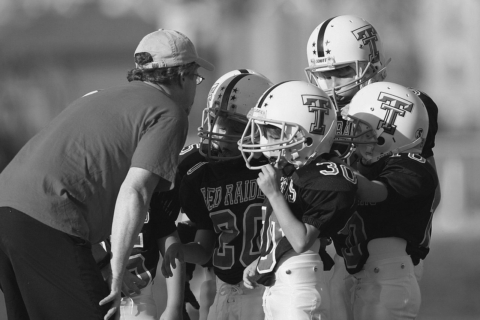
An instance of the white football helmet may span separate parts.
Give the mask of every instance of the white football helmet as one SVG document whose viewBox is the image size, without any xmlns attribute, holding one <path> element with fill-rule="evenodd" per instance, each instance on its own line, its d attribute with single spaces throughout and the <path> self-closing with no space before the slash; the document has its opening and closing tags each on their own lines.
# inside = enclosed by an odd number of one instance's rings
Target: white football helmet
<svg viewBox="0 0 480 320">
<path fill-rule="evenodd" d="M 220 117 L 226 118 L 245 125 L 248 121 L 247 116 L 248 112 L 253 108 L 260 97 L 273 83 L 264 76 L 254 71 L 246 69 L 239 69 L 230 72 L 219 78 L 212 86 L 208 95 L 207 106 L 203 111 L 202 116 L 202 126 L 198 128 L 201 146 L 200 153 L 208 159 L 213 160 L 237 158 L 242 156 L 218 156 L 218 148 L 220 141 L 231 143 L 236 143 L 241 137 L 241 130 L 238 135 L 230 134 L 224 134 L 216 132 L 215 125 Z"/>
<path fill-rule="evenodd" d="M 363 86 L 378 81 L 383 81 L 386 76 L 386 64 L 384 55 L 382 42 L 378 33 L 370 23 L 359 17 L 348 15 L 342 15 L 324 21 L 314 29 L 308 40 L 307 49 L 308 66 L 305 70 L 306 75 L 309 82 L 323 89 L 334 101 L 336 108 L 339 109 L 348 103 L 355 93 Z M 341 80 L 346 77 L 346 81 Z"/>
<path fill-rule="evenodd" d="M 405 152 L 412 153 L 421 153 L 429 128 L 428 114 L 425 106 L 414 90 L 394 83 L 386 82 L 378 82 L 361 89 L 354 97 L 348 107 L 347 118 L 354 123 L 354 136 L 337 136 L 336 139 L 350 139 L 356 146 L 365 164 L 371 164 L 386 156 Z"/>
<path fill-rule="evenodd" d="M 336 113 L 328 96 L 324 91 L 313 85 L 303 81 L 286 81 L 272 87 L 263 94 L 255 107 L 248 115 L 249 121 L 242 137 L 238 144 L 249 169 L 258 169 L 262 167 L 252 166 L 251 162 L 259 153 L 263 153 L 274 165 L 283 164 L 288 162 L 300 167 L 306 164 L 320 154 L 329 152 L 335 135 L 336 121 Z M 269 142 L 264 129 L 269 125 L 279 128 L 281 132 L 278 139 Z"/>
</svg>

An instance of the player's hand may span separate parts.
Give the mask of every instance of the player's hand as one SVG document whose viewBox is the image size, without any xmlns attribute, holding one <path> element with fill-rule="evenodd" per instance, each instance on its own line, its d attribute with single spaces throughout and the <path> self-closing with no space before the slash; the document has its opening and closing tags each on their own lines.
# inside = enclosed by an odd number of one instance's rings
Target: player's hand
<svg viewBox="0 0 480 320">
<path fill-rule="evenodd" d="M 141 291 L 141 288 L 144 288 L 148 283 L 128 271 L 125 271 L 123 279 L 122 290 L 123 294 L 127 296 L 130 296 L 135 293 L 140 295 Z"/>
<path fill-rule="evenodd" d="M 340 112 L 343 119 L 346 120 L 351 120 L 348 116 L 349 108 L 349 104 L 346 105 L 342 108 Z"/>
<path fill-rule="evenodd" d="M 184 255 L 182 245 L 181 243 L 174 243 L 169 246 L 164 255 L 161 270 L 162 273 L 165 278 L 168 278 L 173 276 L 173 272 L 171 268 L 176 269 L 177 265 L 176 264 L 175 259 L 178 259 L 180 263 L 184 263 Z"/>
<path fill-rule="evenodd" d="M 159 320 L 183 320 L 183 313 L 182 308 L 181 306 L 177 308 L 167 306 L 166 308 L 160 317 Z"/>
<path fill-rule="evenodd" d="M 120 319 L 120 313 L 119 309 L 121 300 L 121 291 L 122 279 L 109 277 L 107 281 L 109 284 L 111 289 L 110 294 L 99 302 L 99 305 L 105 305 L 111 303 L 110 309 L 105 316 L 104 319 L 105 320 L 109 319 L 118 320 Z"/>
<path fill-rule="evenodd" d="M 279 185 L 281 176 L 275 168 L 270 164 L 261 167 L 261 171 L 257 180 L 258 185 L 267 198 L 269 198 L 274 195 L 278 192 L 280 192 L 280 188 Z"/>
<path fill-rule="evenodd" d="M 249 289 L 253 289 L 259 285 L 253 279 L 256 275 L 256 269 L 258 261 L 258 259 L 256 259 L 248 266 L 244 269 L 243 275 L 243 279 L 245 287 Z"/>
</svg>

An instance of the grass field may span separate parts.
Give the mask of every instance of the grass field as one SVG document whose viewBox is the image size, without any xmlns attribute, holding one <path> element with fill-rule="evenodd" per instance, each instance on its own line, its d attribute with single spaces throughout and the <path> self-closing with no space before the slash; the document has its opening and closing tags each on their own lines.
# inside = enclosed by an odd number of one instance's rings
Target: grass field
<svg viewBox="0 0 480 320">
<path fill-rule="evenodd" d="M 425 270 L 423 278 L 420 283 L 422 294 L 422 305 L 418 320 L 480 320 L 480 236 L 466 237 L 461 235 L 443 234 L 434 232 L 431 245 L 431 251 L 425 262 L 424 268 Z M 155 283 L 155 295 L 159 305 L 159 309 L 163 310 L 166 300 L 164 287 L 165 283 L 160 274 Z M 203 276 L 201 268 L 197 268 L 192 284 L 192 288 L 198 299 L 198 289 Z M 7 320 L 3 296 L 0 292 L 0 320 Z M 198 311 L 188 308 L 192 320 L 198 319 Z"/>
</svg>

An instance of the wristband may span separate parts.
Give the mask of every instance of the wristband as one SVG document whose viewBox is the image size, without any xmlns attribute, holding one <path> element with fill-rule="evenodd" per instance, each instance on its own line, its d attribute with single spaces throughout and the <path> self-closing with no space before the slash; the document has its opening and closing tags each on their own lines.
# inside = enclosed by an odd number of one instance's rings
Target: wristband
<svg viewBox="0 0 480 320">
<path fill-rule="evenodd" d="M 111 252 L 110 252 L 106 254 L 104 258 L 97 262 L 97 266 L 98 266 L 100 270 L 102 269 L 109 264 L 112 256 Z"/>
</svg>

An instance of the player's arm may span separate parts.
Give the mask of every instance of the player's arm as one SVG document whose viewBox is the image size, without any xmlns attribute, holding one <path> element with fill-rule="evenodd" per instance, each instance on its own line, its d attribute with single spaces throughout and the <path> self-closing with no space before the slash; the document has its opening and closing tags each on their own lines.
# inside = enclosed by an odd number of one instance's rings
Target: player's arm
<svg viewBox="0 0 480 320">
<path fill-rule="evenodd" d="M 434 202 L 432 206 L 432 210 L 434 213 L 439 204 L 441 199 L 441 193 L 440 184 L 439 182 L 435 191 L 435 197 Z M 437 172 L 436 164 L 435 161 L 434 156 L 430 156 L 432 157 L 427 158 L 427 160 L 430 164 L 435 170 Z"/>
<path fill-rule="evenodd" d="M 184 294 L 185 270 L 185 264 L 176 259 L 175 263 L 177 267 L 172 272 L 172 276 L 166 279 L 167 293 L 168 298 L 166 307 L 160 319 L 173 319 L 178 315 L 182 314 Z M 157 240 L 160 252 L 164 256 L 168 248 L 173 245 L 181 242 L 176 231 Z"/>
<path fill-rule="evenodd" d="M 171 183 L 148 171 L 142 168 L 132 167 L 128 172 L 126 177 L 120 188 L 115 207 L 112 228 L 111 242 L 112 252 L 111 265 L 112 275 L 110 281 L 110 293 L 107 297 L 100 301 L 100 306 L 113 302 L 110 309 L 104 319 L 108 319 L 117 312 L 120 304 L 120 295 L 125 268 L 135 241 L 143 225 L 150 200 L 154 190 L 157 186 L 157 190 L 168 190 Z"/>
<path fill-rule="evenodd" d="M 277 218 L 282 230 L 295 251 L 299 253 L 305 252 L 311 247 L 318 237 L 320 232 L 317 228 L 309 224 L 304 223 L 296 218 L 293 214 L 280 190 L 278 182 L 277 174 L 271 165 L 262 167 L 262 171 L 259 175 L 257 182 L 259 186 L 268 199 Z"/>
<path fill-rule="evenodd" d="M 355 171 L 358 181 L 358 185 L 357 194 L 358 198 L 362 201 L 369 202 L 379 202 L 383 201 L 387 198 L 388 194 L 388 190 L 384 183 L 374 180 L 371 181 L 356 171 Z"/>
<path fill-rule="evenodd" d="M 175 269 L 176 265 L 175 261 L 177 260 L 185 262 L 203 265 L 209 261 L 213 252 L 215 241 L 215 232 L 212 230 L 199 229 L 197 230 L 194 242 L 183 244 L 179 242 L 171 245 L 166 251 L 162 265 L 162 274 L 167 278 L 173 276 L 172 268 Z"/>
<path fill-rule="evenodd" d="M 254 278 L 256 275 L 256 268 L 260 257 L 259 257 L 253 261 L 252 262 L 252 263 L 245 268 L 243 274 L 243 282 L 246 288 L 251 289 L 253 289 L 258 285 Z"/>
</svg>

